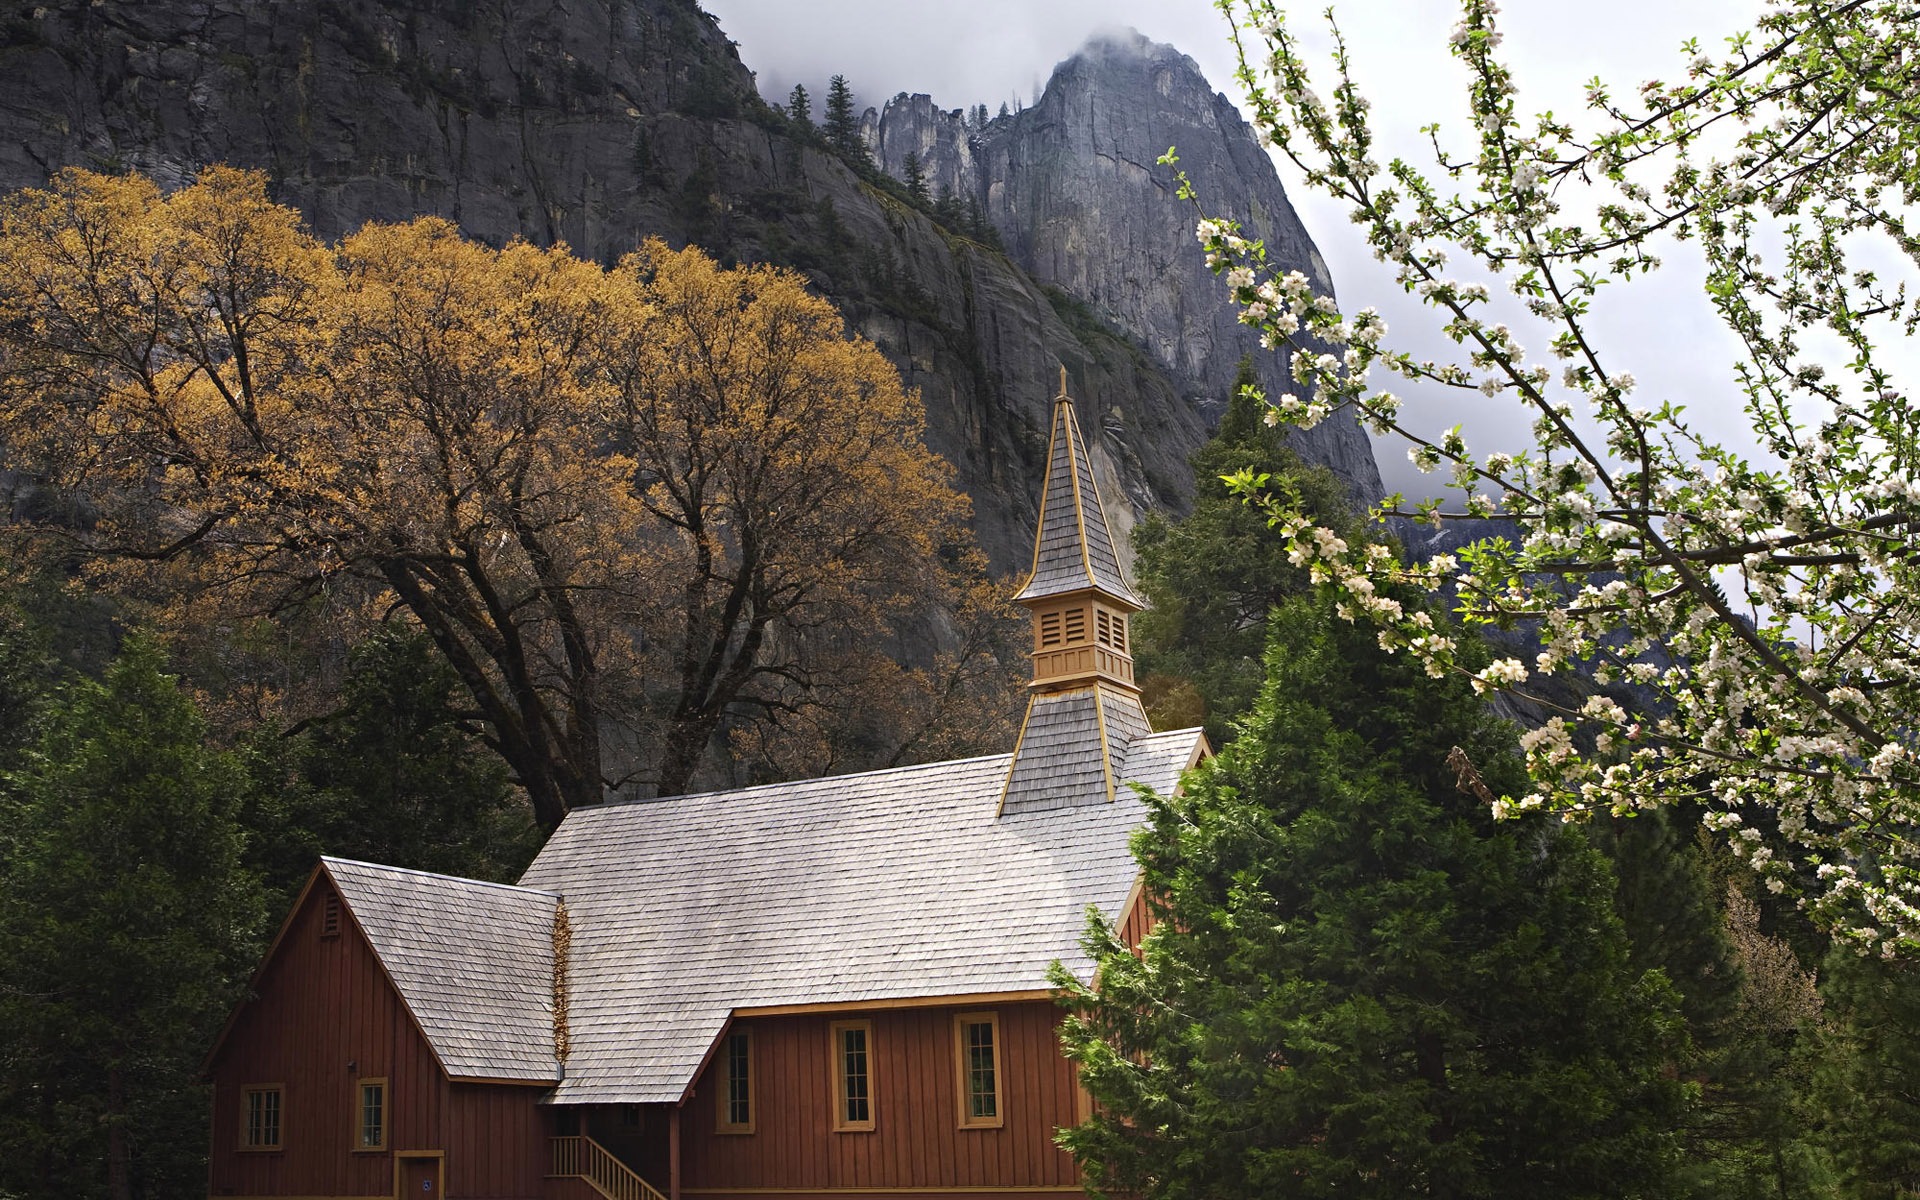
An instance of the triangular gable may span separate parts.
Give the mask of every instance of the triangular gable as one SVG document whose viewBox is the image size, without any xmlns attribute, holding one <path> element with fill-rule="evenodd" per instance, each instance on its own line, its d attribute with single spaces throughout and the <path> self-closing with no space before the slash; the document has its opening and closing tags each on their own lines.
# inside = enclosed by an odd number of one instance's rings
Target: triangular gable
<svg viewBox="0 0 1920 1200">
<path fill-rule="evenodd" d="M 325 857 L 313 870 L 251 977 L 247 997 L 235 1006 L 202 1063 L 201 1076 L 207 1078 L 317 887 L 340 897 L 343 928 L 361 939 L 442 1073 L 451 1079 L 536 1083 L 555 1083 L 562 1073 L 553 1055 L 551 992 L 553 913 L 559 900 L 552 893 Z"/>
<path fill-rule="evenodd" d="M 562 1075 L 554 1051 L 552 1006 L 553 934 L 558 897 L 550 892 L 334 858 L 321 860 L 349 912 L 450 1078 L 537 1083 L 556 1082 Z"/>
</svg>

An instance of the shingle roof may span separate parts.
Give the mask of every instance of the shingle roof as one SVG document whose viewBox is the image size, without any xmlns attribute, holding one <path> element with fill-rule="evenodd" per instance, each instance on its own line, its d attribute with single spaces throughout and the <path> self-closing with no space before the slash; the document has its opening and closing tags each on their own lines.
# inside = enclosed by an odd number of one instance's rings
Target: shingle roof
<svg viewBox="0 0 1920 1200">
<path fill-rule="evenodd" d="M 523 883 L 564 893 L 572 925 L 570 1053 L 557 1102 L 677 1102 L 734 1008 L 806 1003 L 843 1003 L 1046 988 L 1047 965 L 1057 959 L 1084 975 L 1090 968 L 1078 944 L 1088 904 L 1117 919 L 1137 872 L 1127 842 L 1145 809 L 1129 788 L 1113 801 L 1029 814 L 994 815 L 1012 756 L 1002 755 L 709 794 L 582 808 L 569 815 L 525 875 Z M 1169 792 L 1202 743 L 1198 729 L 1135 738 L 1125 764 L 1124 776 Z"/>
<path fill-rule="evenodd" d="M 554 1054 L 551 1003 L 554 923 L 557 897 L 552 893 L 324 856 L 321 863 L 450 1077 L 549 1082 L 561 1077 Z"/>
<path fill-rule="evenodd" d="M 1001 812 L 1007 814 L 1044 811 L 1078 804 L 1109 801 L 1118 795 L 1133 742 L 1152 732 L 1137 692 L 1094 684 L 1062 692 L 1033 695 L 1009 771 Z"/>
<path fill-rule="evenodd" d="M 1071 400 L 1063 393 L 1056 400 L 1051 434 L 1049 467 L 1042 496 L 1032 573 L 1015 600 L 1026 601 L 1094 587 L 1137 609 L 1144 607 L 1128 584 L 1118 558 L 1094 480 L 1087 446 L 1080 430 Z"/>
</svg>

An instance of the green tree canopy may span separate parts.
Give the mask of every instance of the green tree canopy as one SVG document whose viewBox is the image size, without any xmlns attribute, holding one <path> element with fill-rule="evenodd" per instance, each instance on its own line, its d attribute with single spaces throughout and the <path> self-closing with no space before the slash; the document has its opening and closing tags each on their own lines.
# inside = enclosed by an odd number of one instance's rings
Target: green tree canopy
<svg viewBox="0 0 1920 1200">
<path fill-rule="evenodd" d="M 1222 747 L 1232 736 L 1232 722 L 1250 708 L 1266 677 L 1263 663 L 1269 609 L 1308 587 L 1306 573 L 1288 561 L 1287 548 L 1268 528 L 1265 515 L 1230 493 L 1222 477 L 1244 470 L 1266 477 L 1263 488 L 1295 498 L 1324 522 L 1342 528 L 1350 522 L 1344 488 L 1326 468 L 1305 466 L 1286 444 L 1286 431 L 1264 424 L 1251 360 L 1243 358 L 1228 409 L 1216 434 L 1192 456 L 1196 496 L 1191 514 L 1176 522 L 1152 513 L 1135 528 L 1136 572 L 1152 608 L 1136 617 L 1136 653 L 1149 704 L 1162 728 L 1203 721 L 1211 744 Z"/>
<path fill-rule="evenodd" d="M 845 75 L 836 74 L 830 78 L 824 113 L 822 131 L 830 148 L 857 166 L 865 167 L 870 165 L 870 156 L 860 135 L 859 117 L 855 110 L 852 91 Z"/>
<path fill-rule="evenodd" d="M 0 781 L 0 1113 L 0 1194 L 83 1195 L 187 1194 L 204 1185 L 205 1102 L 194 1085 L 194 1069 L 257 955 L 261 912 L 257 882 L 243 866 L 244 837 L 237 817 L 249 782 L 234 756 L 205 749 L 203 722 L 148 642 L 130 641 L 100 683 L 72 682 L 55 705 L 28 760 Z"/>
<path fill-rule="evenodd" d="M 1431 679 L 1408 656 L 1383 654 L 1370 635 L 1300 597 L 1276 609 L 1266 684 L 1238 739 L 1173 798 L 1157 798 L 1135 848 L 1158 923 L 1136 954 L 1095 914 L 1086 939 L 1097 966 L 1098 990 L 1057 974 L 1070 1010 L 1063 1037 L 1098 1111 L 1062 1137 L 1102 1190 L 1163 1198 L 1663 1196 L 1689 1089 L 1669 1069 L 1686 1048 L 1676 998 L 1662 973 L 1632 968 L 1606 861 L 1577 830 L 1536 821 L 1496 825 L 1473 791 L 1508 785 L 1521 772 L 1508 727 L 1489 718 L 1465 685 Z M 1448 759 L 1457 746 L 1483 778 Z"/>
</svg>

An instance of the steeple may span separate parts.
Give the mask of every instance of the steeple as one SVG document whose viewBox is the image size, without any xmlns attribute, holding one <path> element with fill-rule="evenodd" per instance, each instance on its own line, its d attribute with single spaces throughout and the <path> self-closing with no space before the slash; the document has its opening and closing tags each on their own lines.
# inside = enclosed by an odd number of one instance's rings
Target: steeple
<svg viewBox="0 0 1920 1200">
<path fill-rule="evenodd" d="M 1133 739 L 1151 732 L 1134 675 L 1128 620 L 1144 607 L 1124 576 L 1093 476 L 1089 448 L 1080 429 L 1062 367 L 1059 392 L 1054 401 L 1048 468 L 1040 507 L 1032 572 L 1015 599 L 1033 613 L 1033 674 L 1028 712 L 1016 746 L 999 812 L 1006 815 L 1111 801 L 1124 774 L 1126 756 Z"/>
<path fill-rule="evenodd" d="M 1128 616 L 1144 608 L 1124 576 L 1092 473 L 1090 455 L 1067 390 L 1064 366 L 1053 410 L 1048 470 L 1041 502 L 1031 575 L 1015 599 L 1033 613 L 1034 690 L 1054 690 L 1100 679 L 1137 692 L 1129 648 Z"/>
</svg>

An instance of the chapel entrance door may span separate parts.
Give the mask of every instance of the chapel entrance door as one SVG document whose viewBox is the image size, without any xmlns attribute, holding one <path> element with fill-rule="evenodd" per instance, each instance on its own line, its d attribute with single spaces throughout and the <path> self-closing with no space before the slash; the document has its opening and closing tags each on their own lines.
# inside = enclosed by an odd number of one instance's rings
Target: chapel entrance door
<svg viewBox="0 0 1920 1200">
<path fill-rule="evenodd" d="M 442 1176 L 442 1159 L 438 1157 L 404 1157 L 399 1160 L 399 1200 L 441 1200 Z"/>
</svg>

